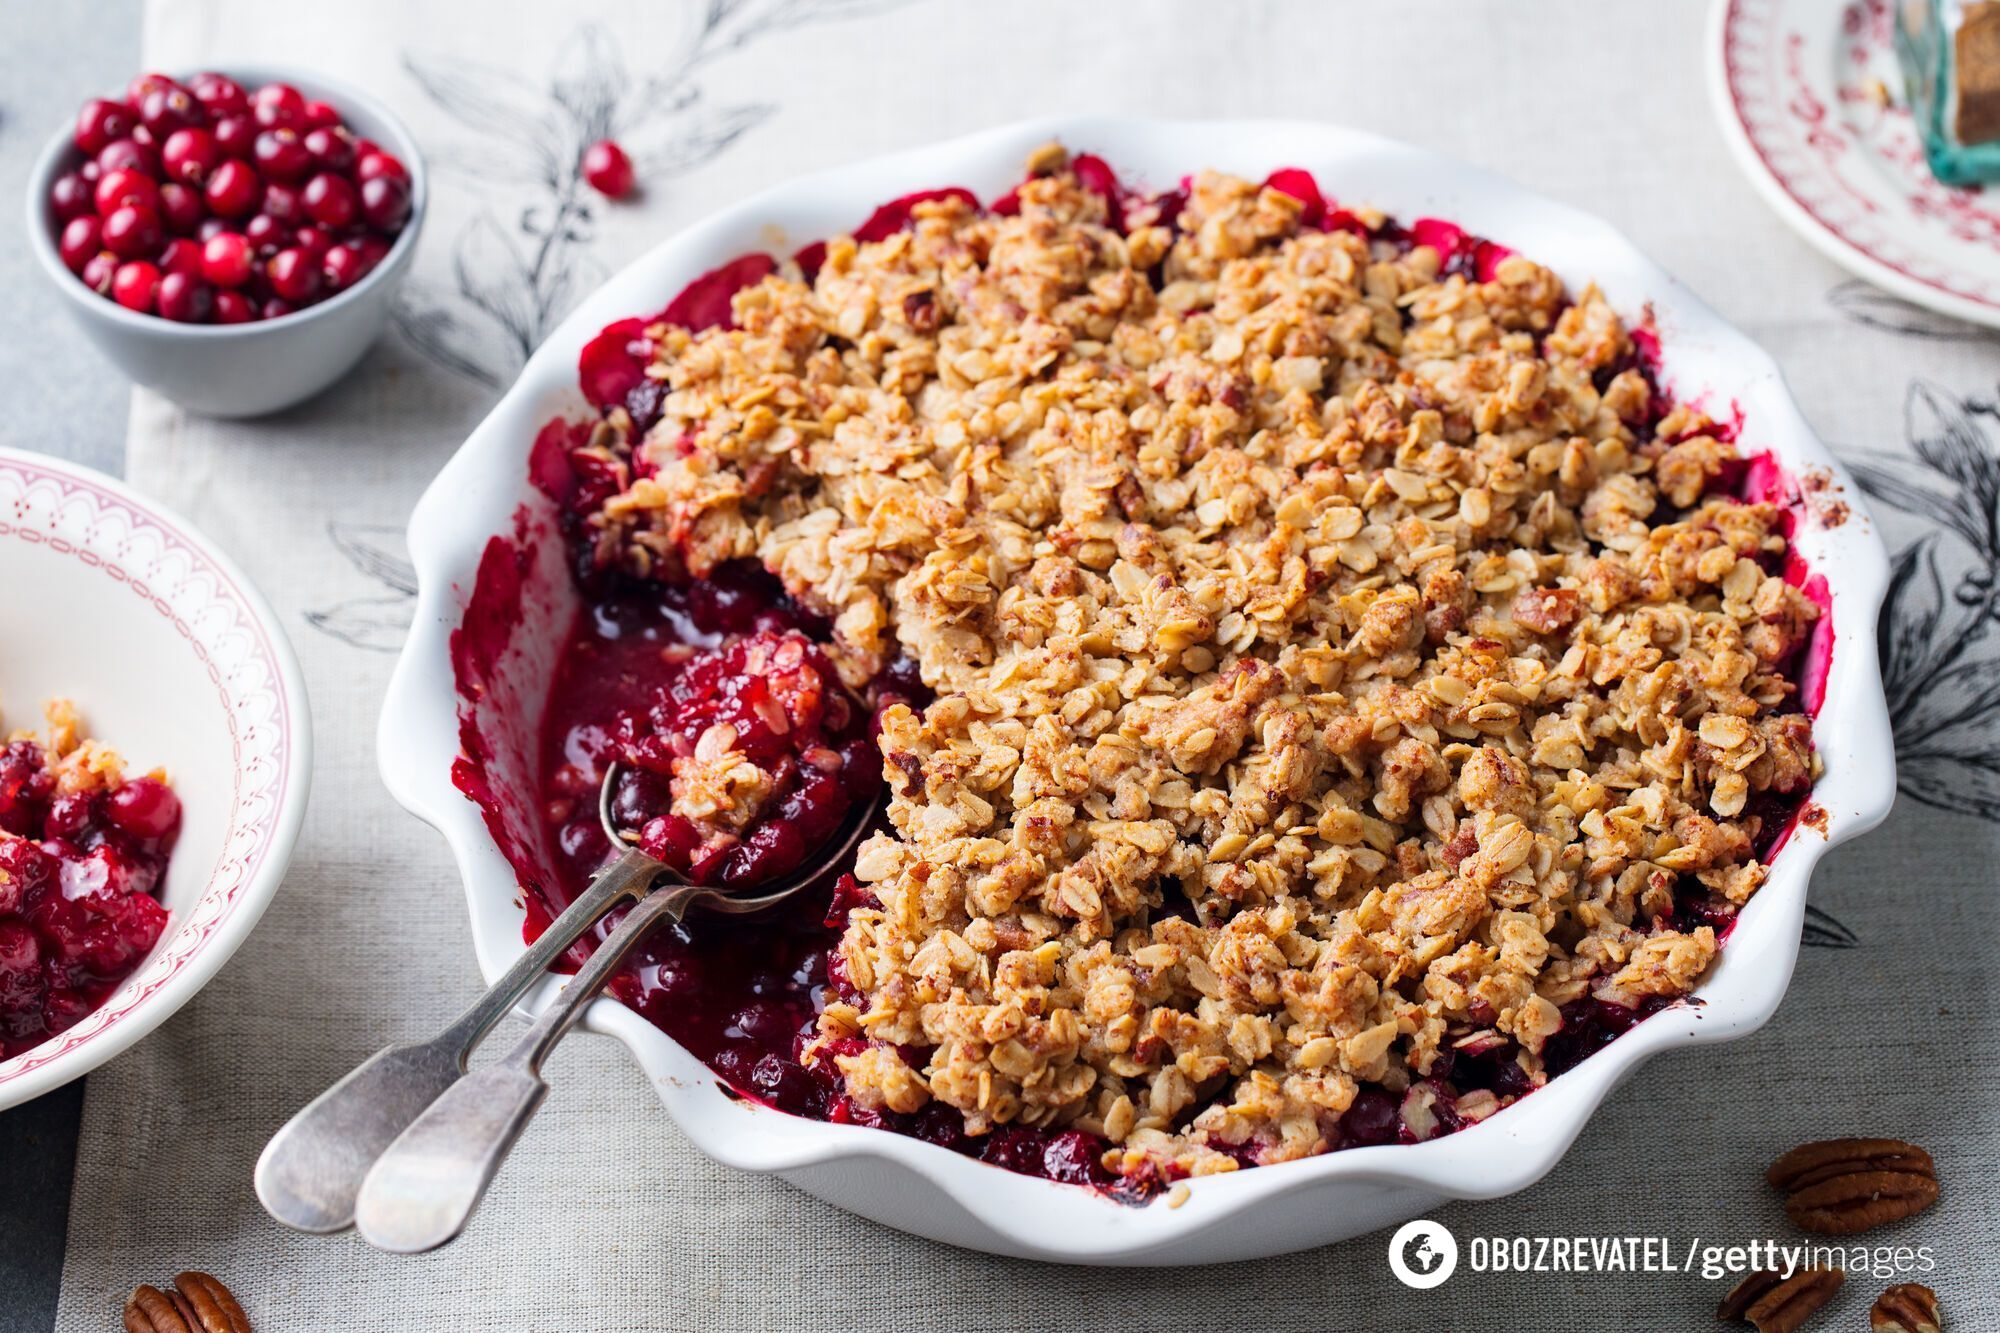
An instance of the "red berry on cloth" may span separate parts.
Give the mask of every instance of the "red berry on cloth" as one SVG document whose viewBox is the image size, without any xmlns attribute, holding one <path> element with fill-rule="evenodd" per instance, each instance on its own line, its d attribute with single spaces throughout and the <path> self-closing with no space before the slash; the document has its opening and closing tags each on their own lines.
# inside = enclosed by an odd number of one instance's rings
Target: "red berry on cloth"
<svg viewBox="0 0 2000 1333">
<path fill-rule="evenodd" d="M 586 181 L 600 193 L 613 200 L 624 199 L 631 194 L 636 183 L 631 159 L 615 141 L 601 140 L 586 148 L 581 160 L 581 171 Z"/>
</svg>

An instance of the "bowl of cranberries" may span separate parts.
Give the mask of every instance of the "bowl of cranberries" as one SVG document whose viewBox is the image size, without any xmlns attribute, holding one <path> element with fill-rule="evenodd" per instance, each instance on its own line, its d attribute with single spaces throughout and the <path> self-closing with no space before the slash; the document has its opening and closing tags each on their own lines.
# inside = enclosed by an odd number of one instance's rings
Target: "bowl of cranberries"
<svg viewBox="0 0 2000 1333">
<path fill-rule="evenodd" d="M 143 73 L 119 94 L 88 98 L 46 147 L 32 176 L 27 202 L 29 235 L 40 260 L 89 336 L 131 379 L 191 409 L 218 416 L 252 416 L 284 409 L 325 389 L 355 365 L 387 324 L 396 288 L 409 266 L 425 213 L 427 177 L 409 132 L 379 101 L 317 75 L 267 67 L 177 76 Z"/>
</svg>

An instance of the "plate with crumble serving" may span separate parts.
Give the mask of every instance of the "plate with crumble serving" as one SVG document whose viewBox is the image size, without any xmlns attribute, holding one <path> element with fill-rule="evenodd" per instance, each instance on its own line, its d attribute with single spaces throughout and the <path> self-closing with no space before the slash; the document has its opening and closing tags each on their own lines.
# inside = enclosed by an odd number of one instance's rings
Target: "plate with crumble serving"
<svg viewBox="0 0 2000 1333">
<path fill-rule="evenodd" d="M 1916 305 L 1980 325 L 2000 327 L 2000 194 L 1990 187 L 1944 185 L 1931 173 L 1894 50 L 1898 7 L 1887 0 L 1715 0 L 1707 46 L 1711 102 L 1738 165 L 1777 214 L 1827 257 L 1871 284 Z"/>
<path fill-rule="evenodd" d="M 1739 1037 L 1770 1018 L 1790 979 L 1817 857 L 1887 815 L 1894 764 L 1873 639 L 1888 563 L 1860 500 L 1794 405 L 1773 362 L 1604 224 L 1444 157 L 1320 124 L 1076 119 L 1031 122 L 791 182 L 689 228 L 611 280 L 567 321 L 435 482 L 410 523 L 421 605 L 381 720 L 381 765 L 398 800 L 446 833 L 464 876 L 481 970 L 497 977 L 607 855 L 592 794 L 617 764 L 612 810 L 654 855 L 696 880 L 748 886 L 801 864 L 853 803 L 886 791 L 886 818 L 836 885 L 774 921 L 691 921 L 649 944 L 588 1019 L 627 1045 L 699 1147 L 889 1225 L 988 1252 L 1083 1264 L 1187 1264 L 1275 1254 L 1362 1234 L 1452 1199 L 1514 1193 L 1546 1174 L 1610 1090 L 1660 1050 Z"/>
<path fill-rule="evenodd" d="M 235 566 L 184 523 L 116 481 L 62 460 L 0 447 L 0 778 L 0 1109 L 27 1100 L 80 1076 L 138 1041 L 190 999 L 240 946 L 277 892 L 303 817 L 310 774 L 311 730 L 302 677 L 273 612 Z"/>
</svg>

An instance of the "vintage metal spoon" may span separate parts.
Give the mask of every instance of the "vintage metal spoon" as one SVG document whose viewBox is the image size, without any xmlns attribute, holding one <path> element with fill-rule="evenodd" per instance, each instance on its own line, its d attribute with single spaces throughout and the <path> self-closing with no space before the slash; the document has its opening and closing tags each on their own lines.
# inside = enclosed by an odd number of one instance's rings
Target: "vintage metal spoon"
<svg viewBox="0 0 2000 1333">
<path fill-rule="evenodd" d="M 415 1254 L 444 1245 L 462 1232 L 510 1150 L 548 1093 L 540 1072 L 544 1061 L 622 965 L 626 957 L 657 927 L 680 920 L 693 906 L 724 914 L 749 914 L 777 905 L 831 874 L 837 873 L 873 821 L 880 797 L 851 809 L 838 835 L 829 842 L 819 867 L 751 896 L 735 896 L 721 889 L 678 882 L 657 889 L 640 901 L 518 1042 L 499 1062 L 459 1079 L 390 1144 L 367 1174 L 354 1211 L 361 1237 L 379 1249 Z"/>
<path fill-rule="evenodd" d="M 621 854 L 596 875 L 587 891 L 562 912 L 504 975 L 456 1020 L 430 1041 L 390 1045 L 370 1058 L 307 1105 L 270 1140 L 259 1159 L 254 1178 L 258 1198 L 276 1220 L 302 1231 L 333 1233 L 354 1224 L 357 1198 L 369 1169 L 405 1129 L 465 1075 L 468 1057 L 486 1034 L 580 937 L 620 903 L 644 899 L 657 879 L 674 872 L 632 844 L 611 818 L 610 801 L 619 769 L 613 765 L 600 789 L 599 818 Z M 684 893 L 673 920 L 696 899 L 739 903 L 722 911 L 757 910 L 795 894 L 835 873 L 872 819 L 880 798 L 851 814 L 845 835 L 816 866 L 802 867 L 754 900 L 734 900 L 714 890 Z M 574 981 L 563 996 L 585 998 Z M 598 952 L 608 954 L 619 933 Z M 665 918 L 647 913 L 654 925 Z"/>
</svg>

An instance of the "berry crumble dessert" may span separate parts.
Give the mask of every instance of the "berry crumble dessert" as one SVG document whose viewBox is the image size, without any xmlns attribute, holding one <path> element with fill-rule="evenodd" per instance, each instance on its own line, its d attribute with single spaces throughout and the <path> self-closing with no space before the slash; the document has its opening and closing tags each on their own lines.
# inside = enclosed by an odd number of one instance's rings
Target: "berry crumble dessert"
<svg viewBox="0 0 2000 1333">
<path fill-rule="evenodd" d="M 1817 761 L 1797 680 L 1822 611 L 1788 543 L 1792 513 L 1751 484 L 1731 427 L 1665 395 L 1652 372 L 1650 330 L 1627 328 L 1595 288 L 1570 292 L 1549 268 L 1449 224 L 1339 207 L 1298 169 L 1257 182 L 1206 171 L 1157 196 L 1129 191 L 1102 161 L 1048 147 L 1016 191 L 986 207 L 958 188 L 912 196 L 785 263 L 751 255 L 701 280 L 658 317 L 615 324 L 586 349 L 580 372 L 595 418 L 549 424 L 534 453 L 537 480 L 560 500 L 588 608 L 560 672 L 547 723 L 548 808 L 566 882 L 536 885 L 535 931 L 606 855 L 588 799 L 608 757 L 637 764 L 622 813 L 682 866 L 746 883 L 804 858 L 833 818 L 804 796 L 889 784 L 888 814 L 830 900 L 761 924 L 690 920 L 648 952 L 621 992 L 743 1093 L 797 1113 L 906 1131 L 1011 1168 L 1141 1196 L 1173 1179 L 1448 1133 L 1492 1115 L 1698 984 L 1814 781 Z"/>
<path fill-rule="evenodd" d="M 160 773 L 128 778 L 118 754 L 84 735 L 73 705 L 61 699 L 48 705 L 46 733 L 13 732 L 0 749 L 0 1059 L 15 1057 L 70 1027 L 103 1003 L 153 948 L 169 916 L 156 896 L 181 825 L 181 802 Z"/>
</svg>

